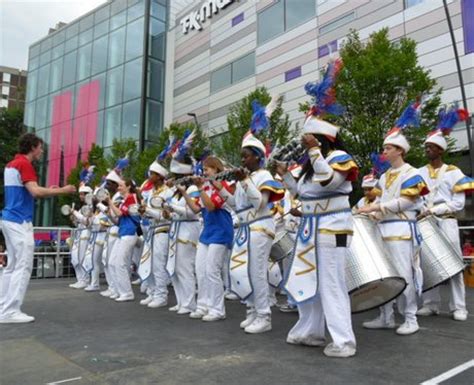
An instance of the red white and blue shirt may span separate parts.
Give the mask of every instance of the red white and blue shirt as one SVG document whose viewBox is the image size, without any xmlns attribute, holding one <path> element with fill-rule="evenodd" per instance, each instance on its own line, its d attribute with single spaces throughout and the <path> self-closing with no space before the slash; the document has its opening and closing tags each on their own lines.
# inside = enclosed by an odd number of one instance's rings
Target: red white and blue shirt
<svg viewBox="0 0 474 385">
<path fill-rule="evenodd" d="M 5 206 L 2 213 L 2 219 L 20 224 L 24 222 L 32 222 L 34 210 L 34 198 L 26 188 L 25 185 L 28 182 L 37 182 L 37 177 L 36 172 L 32 164 L 24 154 L 16 154 L 15 158 L 5 166 L 4 175 Z"/>
</svg>

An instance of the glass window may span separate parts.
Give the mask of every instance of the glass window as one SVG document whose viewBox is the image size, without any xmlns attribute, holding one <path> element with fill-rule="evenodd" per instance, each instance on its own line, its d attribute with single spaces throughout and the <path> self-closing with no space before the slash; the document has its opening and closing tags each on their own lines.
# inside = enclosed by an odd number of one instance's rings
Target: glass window
<svg viewBox="0 0 474 385">
<path fill-rule="evenodd" d="M 103 73 L 102 74 L 92 77 L 91 81 L 95 81 L 98 80 L 100 85 L 99 92 L 99 98 L 98 109 L 100 110 L 104 108 L 105 106 L 106 85 L 106 75 L 107 74 Z"/>
<path fill-rule="evenodd" d="M 124 87 L 123 98 L 124 102 L 135 98 L 140 97 L 141 93 L 142 67 L 142 57 L 135 60 L 125 64 L 124 77 L 124 83 L 127 87 Z"/>
<path fill-rule="evenodd" d="M 121 105 L 105 110 L 105 129 L 103 135 L 103 146 L 106 147 L 111 146 L 115 138 L 120 139 L 122 109 Z"/>
<path fill-rule="evenodd" d="M 79 23 L 76 22 L 76 23 L 68 25 L 66 28 L 66 39 L 68 39 L 78 34 L 79 30 Z"/>
<path fill-rule="evenodd" d="M 106 70 L 107 66 L 107 57 L 108 35 L 98 39 L 94 41 L 93 45 L 92 68 L 92 74 L 100 73 Z"/>
<path fill-rule="evenodd" d="M 65 43 L 62 43 L 53 48 L 52 53 L 52 58 L 53 60 L 58 58 L 64 55 L 65 45 Z"/>
<path fill-rule="evenodd" d="M 65 40 L 65 31 L 66 30 L 62 29 L 56 33 L 53 37 L 53 45 L 55 46 L 59 44 L 64 42 Z"/>
<path fill-rule="evenodd" d="M 258 14 L 258 44 L 262 43 L 284 32 L 284 1 L 280 1 L 267 8 Z"/>
<path fill-rule="evenodd" d="M 151 5 L 151 15 L 161 20 L 166 21 L 166 7 L 160 4 L 155 0 L 152 0 Z"/>
<path fill-rule="evenodd" d="M 127 0 L 116 0 L 112 2 L 111 7 L 111 14 L 114 15 L 121 11 L 123 11 L 127 6 Z"/>
<path fill-rule="evenodd" d="M 38 97 L 45 95 L 49 92 L 49 85 L 50 65 L 48 64 L 40 68 L 38 74 Z"/>
<path fill-rule="evenodd" d="M 99 23 L 94 26 L 94 39 L 95 39 L 107 33 L 108 33 L 109 27 L 109 20 L 105 20 L 105 21 Z"/>
<path fill-rule="evenodd" d="M 77 80 L 82 80 L 90 76 L 91 70 L 92 42 L 78 49 L 78 55 L 77 76 Z"/>
<path fill-rule="evenodd" d="M 239 59 L 232 63 L 232 84 L 238 81 L 248 77 L 254 75 L 255 71 L 255 54 L 253 51 L 252 53 Z"/>
<path fill-rule="evenodd" d="M 143 0 L 140 0 L 128 8 L 127 13 L 127 22 L 129 22 L 139 17 L 144 16 L 145 10 L 145 5 Z"/>
<path fill-rule="evenodd" d="M 29 54 L 30 57 L 38 56 L 40 52 L 40 44 L 36 44 L 35 46 L 30 47 Z"/>
<path fill-rule="evenodd" d="M 426 0 L 405 0 L 405 8 L 408 8 L 422 3 Z"/>
<path fill-rule="evenodd" d="M 92 14 L 82 18 L 81 19 L 79 23 L 80 23 L 80 32 L 85 31 L 92 27 L 94 22 L 94 15 Z"/>
<path fill-rule="evenodd" d="M 45 98 L 38 99 L 36 106 L 35 122 L 34 126 L 37 130 L 41 129 L 45 127 L 47 123 L 47 119 L 48 111 L 47 112 L 48 106 L 48 97 L 43 97 Z"/>
<path fill-rule="evenodd" d="M 91 28 L 79 34 L 79 46 L 81 46 L 90 42 L 91 40 L 92 42 L 93 34 L 93 28 Z"/>
<path fill-rule="evenodd" d="M 62 85 L 63 62 L 63 58 L 59 58 L 51 63 L 51 77 L 50 88 L 50 92 L 54 92 L 60 89 Z"/>
<path fill-rule="evenodd" d="M 108 5 L 97 10 L 95 14 L 95 23 L 98 23 L 109 18 L 110 12 L 110 6 Z"/>
<path fill-rule="evenodd" d="M 151 16 L 150 31 L 149 55 L 156 58 L 164 60 L 165 52 L 165 23 L 156 19 Z"/>
<path fill-rule="evenodd" d="M 343 25 L 355 19 L 355 13 L 353 10 L 352 12 L 332 21 L 324 25 L 319 28 L 319 32 L 320 34 L 324 34 L 334 30 Z"/>
<path fill-rule="evenodd" d="M 125 27 L 123 27 L 110 34 L 109 46 L 108 55 L 108 67 L 111 68 L 124 62 L 124 58 L 125 36 Z"/>
<path fill-rule="evenodd" d="M 63 72 L 62 85 L 63 87 L 68 86 L 74 83 L 75 81 L 76 67 L 77 51 L 74 51 L 70 53 L 65 55 L 64 59 Z"/>
<path fill-rule="evenodd" d="M 122 26 L 126 23 L 126 11 L 123 11 L 113 16 L 112 17 L 110 23 L 110 30 L 113 30 Z"/>
<path fill-rule="evenodd" d="M 78 46 L 78 37 L 77 35 L 66 41 L 65 50 L 65 52 L 69 52 L 77 48 Z"/>
<path fill-rule="evenodd" d="M 37 86 L 38 70 L 36 70 L 28 73 L 28 79 L 27 88 L 26 101 L 29 102 L 33 101 L 36 97 L 37 93 Z"/>
<path fill-rule="evenodd" d="M 287 30 L 292 28 L 315 16 L 315 0 L 286 0 L 285 9 L 285 29 Z"/>
<path fill-rule="evenodd" d="M 137 99 L 123 105 L 122 122 L 122 127 L 121 138 L 123 139 L 128 138 L 139 139 L 140 129 L 139 131 L 140 123 L 140 113 L 141 99 Z"/>
<path fill-rule="evenodd" d="M 39 66 L 39 58 L 37 55 L 36 57 L 30 58 L 30 60 L 28 66 L 28 71 L 31 71 L 35 69 Z"/>
<path fill-rule="evenodd" d="M 143 40 L 144 22 L 144 18 L 135 21 L 127 25 L 126 48 L 126 61 L 127 61 L 136 57 L 143 55 Z"/>
<path fill-rule="evenodd" d="M 149 73 L 148 79 L 147 96 L 153 99 L 161 101 L 163 100 L 164 78 L 164 64 L 158 60 L 149 59 L 148 68 L 148 75 Z"/>
<path fill-rule="evenodd" d="M 148 99 L 146 110 L 146 140 L 153 141 L 158 141 L 160 134 L 162 130 L 162 103 L 156 102 Z"/>
<path fill-rule="evenodd" d="M 226 87 L 230 85 L 232 80 L 231 77 L 231 66 L 230 64 L 217 70 L 211 73 L 211 92 L 213 92 L 222 88 Z"/>
<path fill-rule="evenodd" d="M 96 145 L 101 146 L 103 145 L 104 122 L 104 111 L 99 111 L 95 114 L 97 114 L 97 127 L 95 143 Z"/>
<path fill-rule="evenodd" d="M 30 102 L 32 103 L 27 103 L 25 107 L 25 115 L 24 124 L 29 128 L 33 128 L 35 123 L 34 119 L 35 117 L 35 102 Z"/>
<path fill-rule="evenodd" d="M 51 50 L 48 50 L 40 55 L 40 61 L 39 65 L 42 66 L 50 62 L 51 58 Z"/>
<path fill-rule="evenodd" d="M 107 76 L 106 99 L 106 106 L 109 107 L 117 104 L 122 102 L 123 78 L 123 66 L 118 67 L 112 70 L 108 71 Z"/>
<path fill-rule="evenodd" d="M 53 40 L 51 37 L 48 37 L 40 43 L 40 45 L 41 53 L 42 53 L 51 49 L 52 48 L 52 44 Z"/>
</svg>

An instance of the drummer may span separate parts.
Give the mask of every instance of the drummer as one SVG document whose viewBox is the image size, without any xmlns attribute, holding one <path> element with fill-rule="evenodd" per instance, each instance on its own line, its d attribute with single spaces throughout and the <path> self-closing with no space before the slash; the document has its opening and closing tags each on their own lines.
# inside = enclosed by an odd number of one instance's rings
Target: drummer
<svg viewBox="0 0 474 385">
<path fill-rule="evenodd" d="M 427 183 L 431 193 L 425 197 L 425 205 L 423 213 L 418 217 L 421 218 L 427 215 L 434 215 L 441 229 L 462 256 L 458 224 L 455 214 L 463 210 L 465 203 L 465 192 L 474 189 L 474 181 L 464 175 L 460 169 L 454 165 L 448 165 L 443 163 L 442 157 L 448 146 L 445 136 L 460 119 L 464 115 L 453 107 L 450 110 L 440 115 L 440 120 L 436 129 L 429 134 L 425 142 L 425 153 L 429 163 L 418 170 Z M 450 279 L 449 284 L 450 297 L 448 306 L 454 320 L 466 322 L 468 313 L 465 300 L 465 289 L 462 271 Z M 441 298 L 438 286 L 423 294 L 423 306 L 418 310 L 417 315 L 426 316 L 439 314 Z"/>
<path fill-rule="evenodd" d="M 384 155 L 391 165 L 390 169 L 381 176 L 380 183 L 382 194 L 379 203 L 373 203 L 358 210 L 359 213 L 375 213 L 382 220 L 379 222 L 382 235 L 393 261 L 395 262 L 400 273 L 407 283 L 406 288 L 397 300 L 399 312 L 404 316 L 404 322 L 395 332 L 400 335 L 408 335 L 417 332 L 419 328 L 416 316 L 417 304 L 417 291 L 421 293 L 421 270 L 416 258 L 415 247 L 419 247 L 415 225 L 416 216 L 422 205 L 421 196 L 429 193 L 426 184 L 417 170 L 403 160 L 411 147 L 401 130 L 414 122 L 406 121 L 402 118 L 407 115 L 416 116 L 416 110 L 411 115 L 407 113 L 411 109 L 417 109 L 418 105 L 414 103 L 408 107 L 393 129 L 389 131 L 383 143 L 384 147 Z M 393 306 L 393 300 L 380 308 L 380 314 L 376 319 L 362 323 L 364 327 L 370 329 L 390 329 L 395 328 L 395 320 Z"/>
<path fill-rule="evenodd" d="M 365 195 L 358 201 L 354 207 L 355 212 L 356 211 L 361 208 L 369 205 L 373 203 L 378 203 L 380 195 L 381 195 L 381 191 L 378 187 L 378 180 L 374 174 L 370 172 L 370 174 L 364 176 L 363 178 L 361 186 Z"/>
</svg>

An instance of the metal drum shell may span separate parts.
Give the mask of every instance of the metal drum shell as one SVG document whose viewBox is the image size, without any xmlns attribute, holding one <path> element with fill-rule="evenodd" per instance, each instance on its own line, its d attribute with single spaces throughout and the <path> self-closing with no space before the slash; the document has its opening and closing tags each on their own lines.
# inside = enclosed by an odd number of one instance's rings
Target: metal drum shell
<svg viewBox="0 0 474 385">
<path fill-rule="evenodd" d="M 443 283 L 464 270 L 463 256 L 455 248 L 438 225 L 436 217 L 429 216 L 418 221 L 417 225 L 422 238 L 421 249 L 421 268 L 423 272 L 423 287 L 422 291 L 425 292 Z"/>
<path fill-rule="evenodd" d="M 270 259 L 274 262 L 278 262 L 289 256 L 293 250 L 295 245 L 295 240 L 291 237 L 287 231 L 282 231 L 277 233 L 273 242 L 272 247 L 270 253 Z"/>
<path fill-rule="evenodd" d="M 370 310 L 383 305 L 399 296 L 404 290 L 407 284 L 394 265 L 391 261 L 377 224 L 365 215 L 353 215 L 354 233 L 350 246 L 348 258 L 346 262 L 346 282 L 351 300 L 351 305 L 352 313 L 358 313 Z"/>
</svg>

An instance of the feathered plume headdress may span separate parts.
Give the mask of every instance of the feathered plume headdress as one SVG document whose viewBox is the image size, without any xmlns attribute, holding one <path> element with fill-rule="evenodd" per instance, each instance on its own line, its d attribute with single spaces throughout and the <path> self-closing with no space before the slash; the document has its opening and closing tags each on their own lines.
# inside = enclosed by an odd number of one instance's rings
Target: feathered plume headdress
<svg viewBox="0 0 474 385">
<path fill-rule="evenodd" d="M 252 119 L 250 125 L 250 130 L 252 134 L 256 135 L 263 131 L 267 130 L 269 127 L 269 119 L 271 115 L 277 106 L 278 105 L 279 95 L 277 95 L 272 97 L 272 98 L 268 105 L 264 107 L 256 100 L 252 100 Z"/>
</svg>

